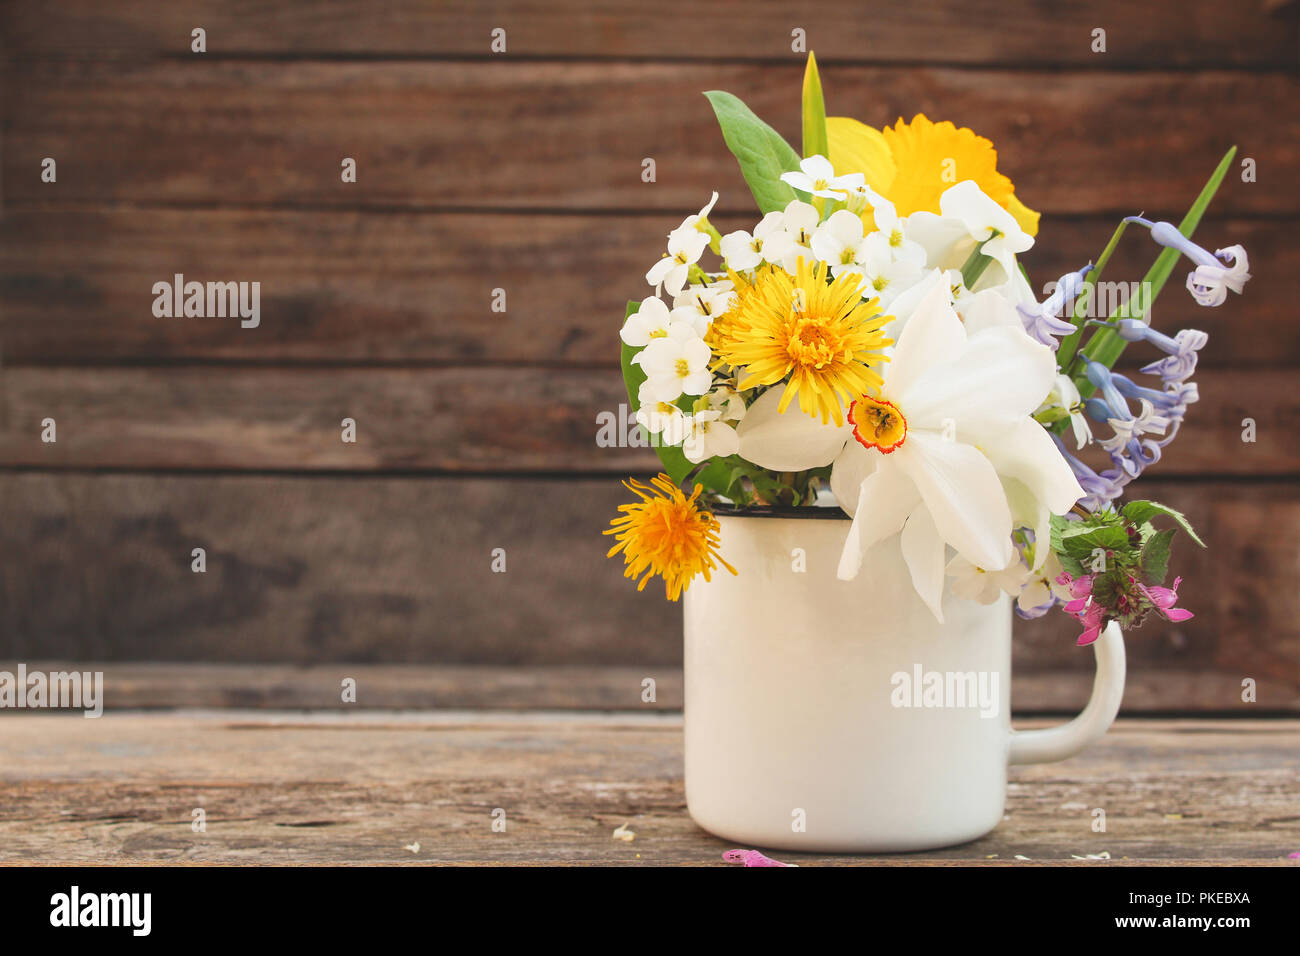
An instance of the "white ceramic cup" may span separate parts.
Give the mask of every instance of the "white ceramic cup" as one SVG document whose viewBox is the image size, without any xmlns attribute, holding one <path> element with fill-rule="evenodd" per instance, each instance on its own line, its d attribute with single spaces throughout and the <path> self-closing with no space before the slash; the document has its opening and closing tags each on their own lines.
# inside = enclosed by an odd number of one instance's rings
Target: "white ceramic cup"
<svg viewBox="0 0 1300 956">
<path fill-rule="evenodd" d="M 1008 764 L 1062 760 L 1105 733 L 1119 709 L 1126 672 L 1120 631 L 1112 624 L 1095 644 L 1097 671 L 1091 701 L 1077 718 L 1057 728 L 1012 732 L 1009 717 L 1011 611 L 1009 598 L 984 606 L 945 594 L 940 624 L 914 591 L 895 536 L 872 551 L 855 581 L 840 581 L 835 574 L 849 522 L 842 517 L 722 517 L 720 553 L 739 571 L 694 581 L 685 596 L 685 775 L 688 810 L 700 827 L 740 845 L 824 852 L 884 852 L 921 850 L 972 841 L 992 830 L 1003 817 Z"/>
</svg>

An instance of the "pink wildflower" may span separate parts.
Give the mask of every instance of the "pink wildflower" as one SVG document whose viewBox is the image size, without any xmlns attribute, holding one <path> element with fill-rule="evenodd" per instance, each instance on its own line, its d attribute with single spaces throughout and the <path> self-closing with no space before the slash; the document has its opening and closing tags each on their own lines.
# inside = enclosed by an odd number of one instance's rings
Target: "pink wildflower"
<svg viewBox="0 0 1300 956">
<path fill-rule="evenodd" d="M 1173 606 L 1178 599 L 1177 590 L 1181 582 L 1181 576 L 1175 579 L 1172 589 L 1158 586 L 1148 587 L 1139 584 L 1137 585 L 1162 616 L 1169 621 L 1178 622 L 1187 620 L 1194 616 L 1192 612 Z"/>
</svg>

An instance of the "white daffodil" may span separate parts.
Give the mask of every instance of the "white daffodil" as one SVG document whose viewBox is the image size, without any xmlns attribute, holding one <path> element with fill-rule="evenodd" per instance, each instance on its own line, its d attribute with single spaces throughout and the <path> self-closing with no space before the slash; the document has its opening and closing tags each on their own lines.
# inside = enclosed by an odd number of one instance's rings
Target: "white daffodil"
<svg viewBox="0 0 1300 956">
<path fill-rule="evenodd" d="M 1004 593 L 1013 596 L 1019 595 L 1030 577 L 1030 573 L 1018 556 L 1004 569 L 990 570 L 976 566 L 959 554 L 953 557 L 946 567 L 946 574 L 951 580 L 950 588 L 955 596 L 986 605 L 992 604 Z"/>
<path fill-rule="evenodd" d="M 785 229 L 783 213 L 776 211 L 767 214 L 755 227 L 753 235 L 741 229 L 725 235 L 721 240 L 720 247 L 721 255 L 731 269 L 738 272 L 750 271 L 765 261 L 780 264 L 794 249 L 795 243 Z"/>
<path fill-rule="evenodd" d="M 645 384 L 647 395 L 653 402 L 675 402 L 683 393 L 697 396 L 705 394 L 713 383 L 709 364 L 712 354 L 709 347 L 690 327 L 680 323 L 672 323 L 667 337 L 655 339 L 633 357 L 632 362 L 639 365 L 647 376 Z"/>
<path fill-rule="evenodd" d="M 722 420 L 722 412 L 715 410 L 705 410 L 696 413 L 687 419 L 686 432 L 682 444 L 683 455 L 692 463 L 698 463 L 712 457 L 725 457 L 736 454 L 739 448 L 739 440 L 735 428 Z"/>
<path fill-rule="evenodd" d="M 692 225 L 683 225 L 668 235 L 667 255 L 655 264 L 646 274 L 646 281 L 658 291 L 661 286 L 671 295 L 675 296 L 681 293 L 687 282 L 691 266 L 697 262 L 709 244 L 709 236 Z"/>
<path fill-rule="evenodd" d="M 841 200 L 845 199 L 849 193 L 865 183 L 865 175 L 861 173 L 848 174 L 837 177 L 829 160 L 820 154 L 803 159 L 800 163 L 800 170 L 783 173 L 779 179 L 796 189 L 821 198 Z"/>
<path fill-rule="evenodd" d="M 960 268 L 971 253 L 983 242 L 982 251 L 1001 267 L 986 280 L 986 284 L 1002 284 L 1021 274 L 1015 264 L 1015 255 L 1032 247 L 1034 241 L 1008 212 L 982 192 L 974 181 L 966 180 L 949 188 L 940 197 L 940 215 L 918 211 L 907 218 L 907 235 L 927 251 L 927 266 L 943 268 Z"/>
<path fill-rule="evenodd" d="M 979 568 L 1006 568 L 1012 561 L 1013 516 L 1005 485 L 1023 487 L 1030 499 L 1051 514 L 1063 514 L 1084 494 L 1049 435 L 1030 415 L 1050 389 L 1055 372 L 1054 354 L 1018 328 L 1000 325 L 969 336 L 951 305 L 948 286 L 932 279 L 927 297 L 916 307 L 887 364 L 878 396 L 862 396 L 851 404 L 845 424 L 838 427 L 802 413 L 777 413 L 780 389 L 769 389 L 752 404 L 739 428 L 741 457 L 775 471 L 800 471 L 832 464 L 831 486 L 839 503 L 854 519 L 840 560 L 839 577 L 855 578 L 866 552 L 882 539 L 902 531 L 902 551 L 918 593 L 940 620 L 947 544 Z"/>
<path fill-rule="evenodd" d="M 714 318 L 726 312 L 730 308 L 735 297 L 732 283 L 728 280 L 717 280 L 707 285 L 701 284 L 690 285 L 680 294 L 673 298 L 672 320 L 688 323 L 702 337 L 706 334 Z"/>
<path fill-rule="evenodd" d="M 863 275 L 867 254 L 866 239 L 863 222 L 858 215 L 847 210 L 838 210 L 819 226 L 812 237 L 811 246 L 813 252 L 819 260 L 828 263 L 832 276 L 837 277 L 847 273 Z"/>
<path fill-rule="evenodd" d="M 653 398 L 653 390 L 646 387 L 648 383 L 643 383 L 639 392 L 640 405 L 635 417 L 637 422 L 651 434 L 659 436 L 659 444 L 673 446 L 682 442 L 686 429 L 686 417 L 680 408 L 671 402 L 658 401 Z"/>
</svg>

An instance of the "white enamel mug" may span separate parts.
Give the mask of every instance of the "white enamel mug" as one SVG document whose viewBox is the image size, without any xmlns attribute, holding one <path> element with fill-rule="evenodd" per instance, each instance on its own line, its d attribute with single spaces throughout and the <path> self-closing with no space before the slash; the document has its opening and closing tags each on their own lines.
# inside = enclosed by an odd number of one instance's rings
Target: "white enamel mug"
<svg viewBox="0 0 1300 956">
<path fill-rule="evenodd" d="M 1059 727 L 1017 733 L 1010 728 L 1011 606 L 1008 598 L 986 606 L 944 594 L 944 623 L 938 622 L 913 589 L 896 537 L 874 548 L 855 581 L 840 581 L 835 574 L 849 523 L 837 509 L 806 509 L 818 517 L 721 516 L 721 553 L 739 572 L 694 581 L 684 597 L 685 665 L 685 778 L 688 812 L 700 827 L 740 845 L 823 852 L 894 852 L 922 850 L 967 842 L 990 832 L 1003 817 L 1008 764 L 1062 760 L 1102 736 L 1119 710 L 1125 678 L 1125 655 L 1120 631 L 1112 624 L 1095 644 L 1097 672 L 1090 701 L 1079 717 Z"/>
</svg>

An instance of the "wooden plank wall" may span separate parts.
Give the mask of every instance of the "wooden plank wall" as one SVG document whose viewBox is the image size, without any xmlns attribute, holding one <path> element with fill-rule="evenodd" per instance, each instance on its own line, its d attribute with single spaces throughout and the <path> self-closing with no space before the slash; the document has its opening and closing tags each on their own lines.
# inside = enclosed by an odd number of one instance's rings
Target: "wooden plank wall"
<svg viewBox="0 0 1300 956">
<path fill-rule="evenodd" d="M 654 467 L 646 450 L 597 447 L 596 416 L 622 399 L 614 345 L 620 317 L 669 228 L 719 188 L 724 227 L 751 221 L 748 195 L 699 92 L 727 88 L 795 139 L 802 56 L 791 52 L 791 30 L 803 29 L 821 61 L 830 109 L 880 125 L 920 110 L 990 135 L 1021 197 L 1045 213 L 1039 246 L 1025 260 L 1038 283 L 1094 258 L 1121 214 L 1176 217 L 1231 142 L 1255 163 L 1256 182 L 1230 175 L 1202 232 L 1209 244 L 1245 243 L 1255 276 L 1244 298 L 1200 311 L 1174 285 L 1157 308 L 1156 324 L 1195 324 L 1211 333 L 1192 421 L 1143 489 L 1189 513 L 1212 547 L 1178 554 L 1195 620 L 1131 635 L 1131 669 L 1145 678 L 1131 709 L 1229 711 L 1243 677 L 1258 679 L 1264 709 L 1300 709 L 1300 598 L 1294 585 L 1300 524 L 1295 236 L 1300 219 L 1296 4 L 1243 0 L 1226 13 L 1221 0 L 1059 2 L 940 0 L 904 4 L 557 0 L 552 2 L 273 0 L 262 3 L 13 0 L 0 6 L 4 74 L 0 255 L 0 659 L 516 665 L 672 665 L 680 660 L 679 610 L 625 583 L 598 533 L 623 496 L 616 477 Z M 261 282 L 261 325 L 248 330 L 232 319 L 154 318 L 151 286 L 173 277 Z M 1063 618 L 1017 629 L 1016 668 L 1036 679 L 1080 679 L 1091 665 Z M 1126 277 L 1138 278 L 1152 251 L 1136 238 L 1119 254 Z M 208 573 L 190 572 L 191 548 L 207 549 Z M 491 549 L 506 548 L 508 573 L 491 573 Z M 358 422 L 358 442 L 340 442 L 342 418 Z M 190 52 L 192 28 L 206 29 L 207 53 Z M 341 182 L 342 158 L 357 160 L 357 183 Z M 41 442 L 40 422 L 56 419 L 58 443 Z M 491 30 L 506 30 L 507 52 L 490 53 Z M 57 160 L 57 183 L 40 181 L 43 158 Z M 491 312 L 493 289 L 506 289 L 507 313 Z M 1257 442 L 1241 442 L 1242 419 L 1256 421 Z M 656 159 L 657 181 L 641 181 L 645 157 Z M 1106 30 L 1106 53 L 1092 52 L 1094 29 Z"/>
</svg>

